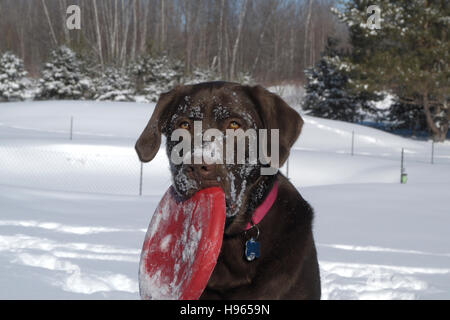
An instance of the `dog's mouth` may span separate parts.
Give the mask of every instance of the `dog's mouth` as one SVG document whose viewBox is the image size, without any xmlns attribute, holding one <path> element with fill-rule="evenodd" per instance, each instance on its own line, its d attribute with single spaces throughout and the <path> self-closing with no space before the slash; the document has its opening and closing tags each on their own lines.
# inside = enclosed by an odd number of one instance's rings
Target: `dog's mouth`
<svg viewBox="0 0 450 320">
<path fill-rule="evenodd" d="M 221 180 L 215 179 L 208 179 L 206 180 L 202 180 L 199 182 L 200 188 L 199 186 L 199 190 L 208 188 L 213 187 L 222 187 L 221 183 L 219 181 Z"/>
<path fill-rule="evenodd" d="M 249 179 L 251 173 L 256 172 L 253 167 L 245 166 L 235 166 L 231 167 L 221 166 L 206 167 L 202 164 L 195 167 L 189 165 L 173 166 L 173 184 L 176 191 L 181 199 L 189 199 L 197 192 L 206 188 L 217 187 L 221 188 L 225 192 L 226 206 L 226 211 L 227 217 L 237 216 L 242 209 L 245 202 L 245 195 L 251 183 Z"/>
<path fill-rule="evenodd" d="M 177 174 L 174 174 L 173 179 L 173 185 L 176 192 L 181 200 L 186 200 L 192 197 L 196 193 L 201 190 L 214 187 L 219 187 L 224 191 L 225 195 L 226 207 L 225 209 L 227 217 L 236 215 L 235 214 L 237 204 L 235 200 L 234 202 L 231 190 L 234 189 L 226 178 L 222 177 L 218 174 L 212 175 L 207 178 L 200 178 L 191 171 L 180 169 Z"/>
<path fill-rule="evenodd" d="M 225 190 L 223 183 L 223 179 L 219 175 L 211 174 L 206 178 L 199 177 L 192 169 L 188 168 L 180 168 L 173 176 L 173 184 L 177 193 L 181 198 L 186 199 L 190 198 L 197 192 L 204 189 L 214 187 L 219 187 Z"/>
</svg>

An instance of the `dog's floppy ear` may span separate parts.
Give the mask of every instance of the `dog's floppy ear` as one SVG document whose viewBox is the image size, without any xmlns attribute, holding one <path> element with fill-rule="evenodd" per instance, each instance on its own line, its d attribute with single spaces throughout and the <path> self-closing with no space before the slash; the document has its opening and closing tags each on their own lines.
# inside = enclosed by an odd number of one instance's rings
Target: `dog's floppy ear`
<svg viewBox="0 0 450 320">
<path fill-rule="evenodd" d="M 143 162 L 149 162 L 155 157 L 160 147 L 161 141 L 161 133 L 163 132 L 163 128 L 167 125 L 168 110 L 173 104 L 179 90 L 179 86 L 169 92 L 161 94 L 154 111 L 146 127 L 139 138 L 136 143 L 135 148 L 140 160 Z"/>
<path fill-rule="evenodd" d="M 266 129 L 279 129 L 279 167 L 283 166 L 289 155 L 290 149 L 300 135 L 304 122 L 300 115 L 281 98 L 277 95 L 270 92 L 262 87 L 258 85 L 253 87 L 248 87 L 252 98 L 256 104 L 260 115 Z"/>
</svg>

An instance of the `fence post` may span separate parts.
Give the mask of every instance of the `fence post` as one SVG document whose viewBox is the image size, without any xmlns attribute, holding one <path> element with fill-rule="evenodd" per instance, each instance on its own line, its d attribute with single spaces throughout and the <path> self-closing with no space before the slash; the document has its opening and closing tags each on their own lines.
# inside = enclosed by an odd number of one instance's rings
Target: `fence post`
<svg viewBox="0 0 450 320">
<path fill-rule="evenodd" d="M 71 116 L 70 129 L 70 140 L 73 140 L 73 116 Z"/>
<path fill-rule="evenodd" d="M 143 186 L 143 162 L 140 162 L 140 175 L 139 192 L 139 196 L 142 196 Z"/>
<path fill-rule="evenodd" d="M 352 132 L 352 137 L 351 152 L 351 156 L 354 156 L 354 140 L 355 134 L 353 130 Z"/>
<path fill-rule="evenodd" d="M 286 177 L 289 178 L 289 157 L 288 157 L 286 165 Z"/>
<path fill-rule="evenodd" d="M 432 142 L 431 158 L 431 164 L 434 164 L 434 139 Z"/>
</svg>

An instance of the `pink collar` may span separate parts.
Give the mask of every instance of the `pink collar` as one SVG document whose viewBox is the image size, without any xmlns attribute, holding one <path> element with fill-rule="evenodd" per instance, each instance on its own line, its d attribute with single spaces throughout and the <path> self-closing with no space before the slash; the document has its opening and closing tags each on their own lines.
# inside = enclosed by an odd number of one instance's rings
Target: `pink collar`
<svg viewBox="0 0 450 320">
<path fill-rule="evenodd" d="M 252 217 L 253 224 L 258 224 L 264 217 L 270 209 L 275 201 L 277 196 L 278 190 L 278 183 L 276 180 L 272 189 L 262 204 L 256 208 Z M 249 222 L 245 229 L 247 231 L 253 226 Z"/>
</svg>

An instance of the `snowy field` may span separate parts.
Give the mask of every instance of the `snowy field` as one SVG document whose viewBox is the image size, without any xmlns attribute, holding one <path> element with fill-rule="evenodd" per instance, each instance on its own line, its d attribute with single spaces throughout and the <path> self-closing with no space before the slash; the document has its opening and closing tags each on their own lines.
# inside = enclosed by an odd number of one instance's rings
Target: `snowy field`
<svg viewBox="0 0 450 320">
<path fill-rule="evenodd" d="M 153 105 L 128 103 L 63 102 L 0 103 L 0 299 L 139 299 L 137 277 L 140 250 L 148 223 L 159 200 L 170 184 L 170 177 L 165 153 L 161 150 L 153 162 L 144 166 L 143 197 L 139 197 L 140 165 L 134 152 L 134 143 L 152 113 Z M 450 143 L 435 145 L 434 165 L 430 163 L 431 143 L 406 139 L 362 126 L 304 116 L 306 122 L 302 135 L 296 144 L 289 161 L 289 177 L 316 212 L 314 230 L 321 270 L 323 299 L 450 299 Z M 407 185 L 400 185 L 400 149 L 405 147 L 405 165 L 408 176 Z M 352 132 L 355 131 L 355 156 L 350 155 Z M 73 120 L 73 140 L 69 140 L 71 116 Z"/>
</svg>

